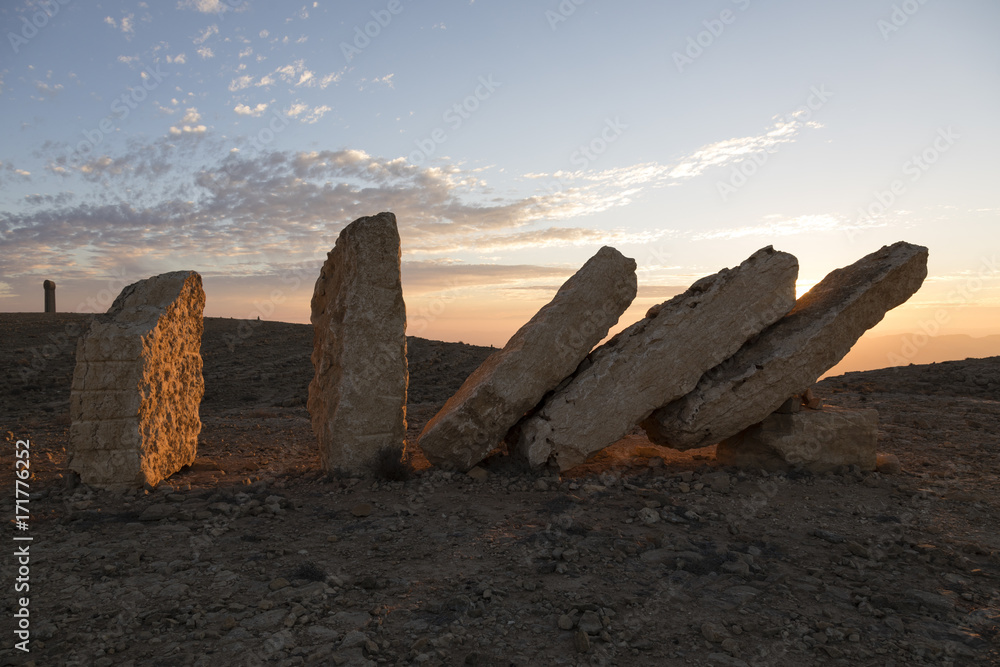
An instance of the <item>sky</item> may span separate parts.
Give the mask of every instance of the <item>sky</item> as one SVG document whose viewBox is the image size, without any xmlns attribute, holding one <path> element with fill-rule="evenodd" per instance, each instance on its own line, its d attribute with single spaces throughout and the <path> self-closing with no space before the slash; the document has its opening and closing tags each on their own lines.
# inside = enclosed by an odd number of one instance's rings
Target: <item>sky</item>
<svg viewBox="0 0 1000 667">
<path fill-rule="evenodd" d="M 737 264 L 768 244 L 798 257 L 800 294 L 832 271 L 899 239 L 929 247 L 929 277 L 911 301 L 893 311 L 869 334 L 1000 334 L 1000 190 L 997 186 L 1000 100 L 1000 4 L 992 0 L 845 0 L 835 3 L 747 0 L 612 3 L 605 0 L 292 2 L 241 0 L 122 1 L 22 0 L 0 6 L 0 124 L 0 311 L 40 311 L 43 280 L 54 279 L 61 311 L 104 312 L 124 285 L 167 271 L 193 269 L 204 277 L 207 316 L 309 322 L 309 299 L 321 265 L 343 227 L 358 217 L 392 210 L 399 223 L 409 335 L 500 346 L 602 245 L 612 245 L 637 262 L 639 296 L 619 322 L 619 329 L 703 276 Z"/>
</svg>

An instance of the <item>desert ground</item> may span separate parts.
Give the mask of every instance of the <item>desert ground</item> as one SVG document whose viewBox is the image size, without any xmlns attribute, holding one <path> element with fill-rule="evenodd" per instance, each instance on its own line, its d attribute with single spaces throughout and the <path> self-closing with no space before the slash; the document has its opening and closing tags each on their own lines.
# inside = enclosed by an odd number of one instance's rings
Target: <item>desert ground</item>
<svg viewBox="0 0 1000 667">
<path fill-rule="evenodd" d="M 30 593 L 13 593 L 18 564 L 10 554 L 0 560 L 5 595 L 1 665 L 530 665 L 1000 665 L 1000 441 L 1000 357 L 854 373 L 826 379 L 814 389 L 829 405 L 875 407 L 880 413 L 880 450 L 898 455 L 903 469 L 894 475 L 845 469 L 828 475 L 742 471 L 717 465 L 712 447 L 682 453 L 652 446 L 638 430 L 568 474 L 523 470 L 497 455 L 473 475 L 436 470 L 411 448 L 416 471 L 408 481 L 328 476 L 321 471 L 305 404 L 313 333 L 308 325 L 206 318 L 203 345 L 205 388 L 198 460 L 156 488 L 123 494 L 98 491 L 81 484 L 65 467 L 75 343 L 89 315 L 0 313 L 0 428 L 6 442 L 0 481 L 13 511 L 15 442 L 30 439 L 30 529 L 7 535 L 30 535 Z M 410 338 L 409 438 L 415 439 L 421 427 L 492 349 Z M 19 595 L 30 597 L 30 653 L 15 649 L 14 615 Z"/>
</svg>

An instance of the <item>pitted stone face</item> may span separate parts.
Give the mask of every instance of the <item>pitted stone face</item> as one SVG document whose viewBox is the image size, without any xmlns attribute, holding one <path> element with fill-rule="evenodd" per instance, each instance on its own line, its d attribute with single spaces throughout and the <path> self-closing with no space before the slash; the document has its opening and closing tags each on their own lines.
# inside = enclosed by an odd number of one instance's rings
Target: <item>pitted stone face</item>
<svg viewBox="0 0 1000 667">
<path fill-rule="evenodd" d="M 406 319 L 400 276 L 400 243 L 395 217 L 391 212 L 357 219 L 344 228 L 321 270 L 311 302 L 314 339 L 312 358 L 315 374 L 309 388 L 308 407 L 320 450 L 321 463 L 327 471 L 341 470 L 354 473 L 366 473 L 373 464 L 379 451 L 386 447 L 401 450 L 404 444 L 406 425 L 407 368 L 405 331 Z"/>
<path fill-rule="evenodd" d="M 70 468 L 79 474 L 83 482 L 99 488 L 121 490 L 156 484 L 195 460 L 201 424 L 198 410 L 204 391 L 201 351 L 205 297 L 199 273 L 181 270 L 157 276 L 126 286 L 105 315 L 96 319 L 78 343 L 76 364 L 71 392 Z"/>
</svg>

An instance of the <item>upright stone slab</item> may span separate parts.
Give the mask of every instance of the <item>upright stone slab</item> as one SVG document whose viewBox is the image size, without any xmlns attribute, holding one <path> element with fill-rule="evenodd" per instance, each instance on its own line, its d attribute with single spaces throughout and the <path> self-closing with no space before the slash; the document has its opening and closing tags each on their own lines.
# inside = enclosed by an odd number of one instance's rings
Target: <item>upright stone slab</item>
<svg viewBox="0 0 1000 667">
<path fill-rule="evenodd" d="M 857 465 L 860 469 L 868 471 L 875 470 L 877 459 L 878 414 L 876 410 L 848 410 L 825 405 L 821 410 L 804 409 L 793 414 L 773 413 L 762 421 L 722 441 L 717 447 L 716 458 L 720 463 L 742 468 L 763 469 L 769 471 L 785 471 L 802 467 L 815 473 L 826 473 L 843 466 Z"/>
<path fill-rule="evenodd" d="M 156 276 L 125 287 L 106 314 L 96 319 L 78 343 L 71 393 L 70 468 L 79 474 L 83 482 L 102 489 L 123 490 L 149 485 L 153 486 L 195 460 L 200 429 L 199 406 L 204 392 L 201 347 L 205 298 L 200 275 L 192 271 L 177 271 Z"/>
<path fill-rule="evenodd" d="M 319 446 L 322 465 L 326 471 L 367 472 L 380 449 L 387 447 L 402 449 L 406 430 L 405 416 L 408 379 L 405 336 L 406 318 L 400 278 L 400 241 L 394 214 L 385 212 L 374 216 L 360 218 L 344 228 L 321 270 L 311 302 L 311 320 L 314 327 L 314 345 L 311 358 L 316 373 L 309 387 L 308 408 Z"/>
<path fill-rule="evenodd" d="M 705 372 L 733 354 L 745 341 L 783 316 L 793 306 L 798 265 L 794 256 L 767 247 L 755 253 L 738 267 L 699 280 L 684 293 L 650 309 L 646 318 L 629 327 L 589 355 L 572 377 L 544 401 L 538 412 L 516 425 L 509 438 L 512 448 L 532 465 L 540 465 L 552 458 L 562 471 L 586 460 L 590 455 L 618 440 L 633 426 L 648 416 L 654 409 L 691 391 Z"/>
<path fill-rule="evenodd" d="M 480 461 L 502 441 L 507 431 L 549 392 L 574 371 L 596 344 L 600 342 L 630 304 L 637 293 L 636 263 L 610 247 L 604 247 L 559 289 L 554 298 L 512 336 L 504 348 L 491 355 L 464 383 L 425 427 L 417 443 L 431 463 L 467 470 Z"/>
<path fill-rule="evenodd" d="M 657 444 L 683 450 L 713 445 L 764 419 L 792 395 L 803 391 L 842 359 L 864 332 L 882 320 L 887 311 L 903 303 L 919 289 L 925 276 L 928 251 L 923 247 L 901 242 L 881 249 L 844 268 L 835 270 L 798 300 L 790 313 L 717 367 L 706 374 L 690 394 L 655 411 L 642 425 L 650 439 Z"/>
</svg>

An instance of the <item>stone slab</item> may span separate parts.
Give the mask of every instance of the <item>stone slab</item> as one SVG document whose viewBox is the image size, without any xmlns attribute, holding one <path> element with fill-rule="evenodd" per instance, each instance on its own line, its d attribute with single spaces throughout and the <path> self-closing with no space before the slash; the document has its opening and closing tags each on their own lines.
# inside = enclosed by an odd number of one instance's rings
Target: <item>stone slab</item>
<svg viewBox="0 0 1000 667">
<path fill-rule="evenodd" d="M 649 438 L 657 444 L 683 450 L 713 445 L 762 420 L 781 406 L 790 396 L 804 392 L 825 372 L 837 364 L 865 332 L 882 320 L 887 311 L 903 303 L 919 289 L 926 274 L 928 252 L 925 247 L 900 242 L 882 248 L 851 265 L 834 271 L 800 298 L 790 313 L 747 344 L 733 356 L 705 374 L 691 393 L 656 410 L 642 425 Z"/>
<path fill-rule="evenodd" d="M 564 283 L 551 301 L 514 334 L 504 348 L 494 353 L 468 377 L 461 387 L 426 425 L 417 443 L 430 462 L 436 465 L 467 470 L 482 460 L 502 442 L 507 431 L 549 392 L 574 371 L 595 345 L 601 341 L 634 299 L 637 290 L 636 263 L 610 247 L 603 247 L 575 274 Z"/>
</svg>

